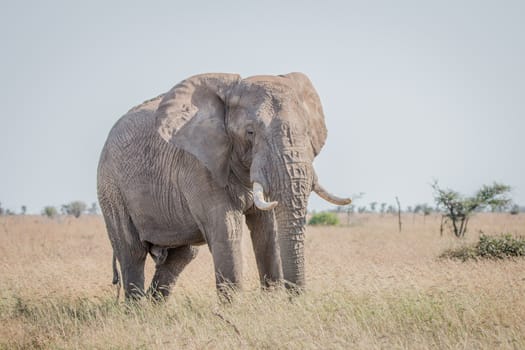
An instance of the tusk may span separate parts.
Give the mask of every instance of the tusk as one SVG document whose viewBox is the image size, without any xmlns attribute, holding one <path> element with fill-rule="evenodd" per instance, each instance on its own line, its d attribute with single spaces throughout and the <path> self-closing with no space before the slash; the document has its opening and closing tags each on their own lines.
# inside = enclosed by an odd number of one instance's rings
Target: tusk
<svg viewBox="0 0 525 350">
<path fill-rule="evenodd" d="M 323 199 L 333 204 L 338 205 L 346 205 L 351 203 L 353 201 L 349 198 L 344 198 L 338 197 L 330 193 L 323 188 L 320 184 L 316 183 L 314 186 L 314 192 L 318 195 Z"/>
<path fill-rule="evenodd" d="M 277 206 L 278 202 L 276 201 L 270 202 L 266 202 L 264 198 L 264 193 L 262 185 L 260 183 L 254 182 L 253 185 L 253 194 L 255 206 L 259 209 L 264 211 L 271 210 Z"/>
</svg>

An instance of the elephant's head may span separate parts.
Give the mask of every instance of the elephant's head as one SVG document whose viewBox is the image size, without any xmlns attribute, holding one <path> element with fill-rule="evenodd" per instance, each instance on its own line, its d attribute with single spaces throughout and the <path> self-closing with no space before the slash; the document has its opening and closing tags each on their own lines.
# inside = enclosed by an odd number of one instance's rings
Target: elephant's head
<svg viewBox="0 0 525 350">
<path fill-rule="evenodd" d="M 314 191 L 326 200 L 339 205 L 349 204 L 350 200 L 336 197 L 324 190 L 319 184 L 312 164 L 314 157 L 318 155 L 326 140 L 326 130 L 322 108 L 318 95 L 307 77 L 299 72 L 281 76 L 257 76 L 244 79 L 232 74 L 207 74 L 195 76 L 180 83 L 165 95 L 157 111 L 157 121 L 158 131 L 164 139 L 191 153 L 206 165 L 215 181 L 222 186 L 226 186 L 232 177 L 253 188 L 255 206 L 261 210 L 274 210 L 278 226 L 283 274 L 286 281 L 298 287 L 304 286 L 304 238 L 307 203 L 310 192 Z"/>
</svg>

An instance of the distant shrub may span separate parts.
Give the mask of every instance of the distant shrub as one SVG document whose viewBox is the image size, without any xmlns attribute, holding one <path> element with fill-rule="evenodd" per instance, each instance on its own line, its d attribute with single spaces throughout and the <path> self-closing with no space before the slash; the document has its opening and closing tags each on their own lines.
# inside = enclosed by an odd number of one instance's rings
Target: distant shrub
<svg viewBox="0 0 525 350">
<path fill-rule="evenodd" d="M 397 210 L 396 210 L 395 206 L 391 205 L 388 205 L 386 212 L 390 214 L 396 214 Z M 409 209 L 407 209 L 410 213 L 412 210 L 412 209 L 410 206 Z"/>
<path fill-rule="evenodd" d="M 525 256 L 525 237 L 515 237 L 510 234 L 505 234 L 498 236 L 488 236 L 482 234 L 476 244 L 469 246 L 465 246 L 455 249 L 445 251 L 441 256 L 443 258 L 447 258 L 460 259 L 464 261 L 471 259 L 487 258 L 494 259 L 502 259 L 512 257 L 521 257 Z"/>
<path fill-rule="evenodd" d="M 511 215 L 515 215 L 519 214 L 520 210 L 520 209 L 519 205 L 516 204 L 511 207 L 510 212 Z"/>
<path fill-rule="evenodd" d="M 87 210 L 88 214 L 92 215 L 96 215 L 98 212 L 98 206 L 97 202 L 93 202 L 91 205 L 91 207 Z"/>
<path fill-rule="evenodd" d="M 42 215 L 49 217 L 49 218 L 53 218 L 57 216 L 58 214 L 58 213 L 57 209 L 53 206 L 47 206 L 42 209 Z"/>
<path fill-rule="evenodd" d="M 427 216 L 431 214 L 433 209 L 433 208 L 426 203 L 422 203 L 424 204 L 418 204 L 414 206 L 413 212 L 414 214 L 423 213 L 424 216 Z"/>
<path fill-rule="evenodd" d="M 84 202 L 80 201 L 74 201 L 67 204 L 62 205 L 61 209 L 64 214 L 68 215 L 72 215 L 77 218 L 81 216 L 86 210 L 87 206 Z"/>
<path fill-rule="evenodd" d="M 339 224 L 339 220 L 336 214 L 334 213 L 326 212 L 322 212 L 320 213 L 314 214 L 310 219 L 308 223 L 310 225 L 323 225 L 328 226 L 337 225 Z"/>
</svg>

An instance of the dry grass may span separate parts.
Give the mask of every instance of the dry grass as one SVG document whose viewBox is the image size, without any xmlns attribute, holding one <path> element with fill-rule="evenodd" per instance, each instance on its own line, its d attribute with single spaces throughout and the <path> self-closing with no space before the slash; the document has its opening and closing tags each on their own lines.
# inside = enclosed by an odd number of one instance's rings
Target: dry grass
<svg viewBox="0 0 525 350">
<path fill-rule="evenodd" d="M 354 215 L 350 226 L 333 228 L 309 227 L 307 234 L 307 294 L 291 299 L 283 292 L 263 293 L 258 290 L 255 264 L 248 240 L 245 244 L 245 290 L 231 306 L 218 305 L 214 287 L 212 262 L 207 247 L 201 247 L 198 258 L 185 270 L 169 301 L 161 306 L 143 302 L 137 306 L 115 301 L 115 291 L 111 285 L 111 251 L 102 220 L 98 217 L 66 218 L 55 221 L 39 217 L 0 217 L 0 348 L 121 348 L 132 349 L 166 348 L 251 348 L 388 349 L 525 348 L 525 260 L 462 262 L 438 259 L 439 253 L 462 243 L 450 236 L 439 237 L 439 218 L 405 215 L 403 233 L 397 233 L 397 220 L 394 216 Z M 467 240 L 477 240 L 479 229 L 487 234 L 512 233 L 525 235 L 525 215 L 483 214 L 472 218 Z M 149 263 L 147 275 L 151 276 L 152 267 Z"/>
</svg>

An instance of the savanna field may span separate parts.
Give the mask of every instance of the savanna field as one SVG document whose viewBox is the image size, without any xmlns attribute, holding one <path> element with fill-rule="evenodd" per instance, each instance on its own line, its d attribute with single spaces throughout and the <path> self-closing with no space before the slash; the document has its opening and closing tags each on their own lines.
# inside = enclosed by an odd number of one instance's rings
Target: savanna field
<svg viewBox="0 0 525 350">
<path fill-rule="evenodd" d="M 184 270 L 169 300 L 162 305 L 143 301 L 136 305 L 125 304 L 112 285 L 111 250 L 102 218 L 98 216 L 66 217 L 51 219 L 35 216 L 0 216 L 0 349 L 48 348 L 57 349 L 180 349 L 278 348 L 302 349 L 525 349 L 525 259 L 462 261 L 438 258 L 445 250 L 479 240 L 480 231 L 488 235 L 507 233 L 525 236 L 525 215 L 493 214 L 476 214 L 471 220 L 465 239 L 459 240 L 448 232 L 439 236 L 440 217 L 403 214 L 403 232 L 398 232 L 396 215 L 354 214 L 348 225 L 337 227 L 308 227 L 306 243 L 307 293 L 291 298 L 283 291 L 263 292 L 259 290 L 256 266 L 246 228 L 244 246 L 244 290 L 231 305 L 220 305 L 215 290 L 212 261 L 207 246 L 201 246 L 198 257 Z M 148 258 L 147 279 L 152 276 L 153 262 Z"/>
</svg>

